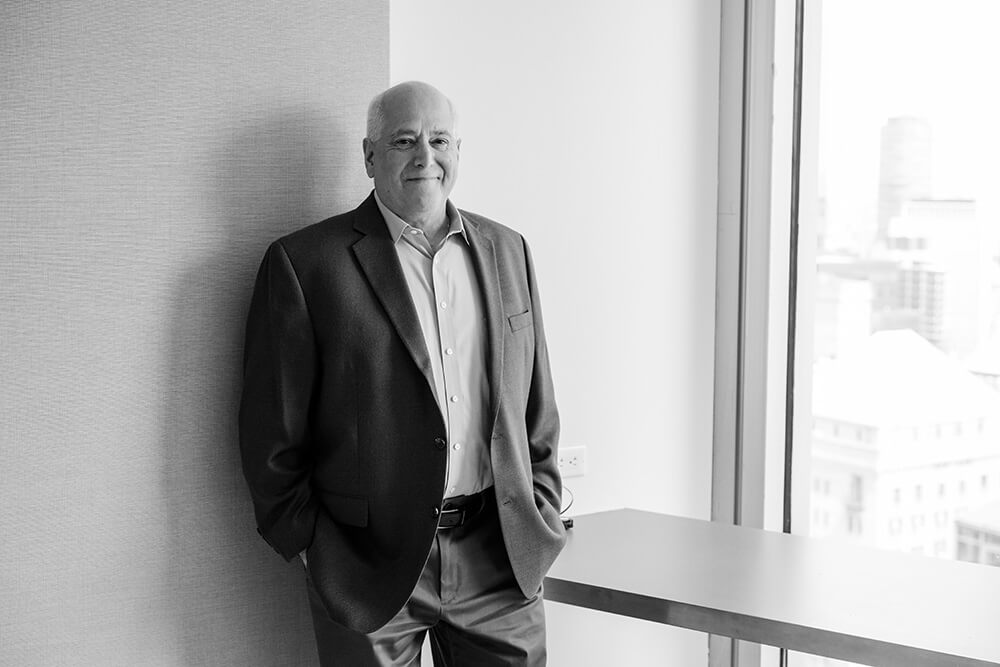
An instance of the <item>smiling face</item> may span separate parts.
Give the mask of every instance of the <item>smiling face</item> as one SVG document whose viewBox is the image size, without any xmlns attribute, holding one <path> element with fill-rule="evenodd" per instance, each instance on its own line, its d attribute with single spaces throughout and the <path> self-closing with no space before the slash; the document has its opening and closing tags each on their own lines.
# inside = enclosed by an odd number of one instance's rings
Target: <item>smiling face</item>
<svg viewBox="0 0 1000 667">
<path fill-rule="evenodd" d="M 437 90 L 425 84 L 400 84 L 387 91 L 382 103 L 383 120 L 379 137 L 367 137 L 363 143 L 366 171 L 374 180 L 375 189 L 383 203 L 405 221 L 418 226 L 443 223 L 445 216 L 445 204 L 457 177 L 460 142 L 455 135 L 455 118 L 450 102 Z"/>
</svg>

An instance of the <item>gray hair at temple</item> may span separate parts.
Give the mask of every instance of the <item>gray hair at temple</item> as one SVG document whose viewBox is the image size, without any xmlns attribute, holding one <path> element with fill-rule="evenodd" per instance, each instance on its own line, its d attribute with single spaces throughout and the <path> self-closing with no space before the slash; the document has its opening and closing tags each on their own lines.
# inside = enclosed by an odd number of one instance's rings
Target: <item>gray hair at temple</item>
<svg viewBox="0 0 1000 667">
<path fill-rule="evenodd" d="M 371 141 L 379 140 L 384 129 L 385 119 L 384 101 L 388 93 L 400 87 L 409 86 L 425 86 L 436 91 L 447 99 L 452 116 L 453 124 L 452 133 L 458 138 L 458 114 L 454 104 L 450 99 L 434 87 L 419 81 L 408 81 L 393 86 L 378 94 L 371 100 L 368 106 L 366 121 L 366 137 Z"/>
</svg>

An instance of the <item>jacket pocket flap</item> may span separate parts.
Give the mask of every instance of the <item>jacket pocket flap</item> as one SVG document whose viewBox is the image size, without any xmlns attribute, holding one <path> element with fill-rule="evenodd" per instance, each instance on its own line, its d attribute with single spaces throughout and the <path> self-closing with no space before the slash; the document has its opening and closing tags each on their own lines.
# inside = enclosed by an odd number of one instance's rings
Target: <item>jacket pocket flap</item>
<svg viewBox="0 0 1000 667">
<path fill-rule="evenodd" d="M 348 496 L 325 492 L 321 492 L 321 497 L 324 505 L 333 519 L 338 523 L 359 527 L 366 527 L 368 523 L 368 515 L 367 498 Z"/>
<path fill-rule="evenodd" d="M 507 317 L 512 331 L 517 331 L 532 324 L 532 314 L 530 310 L 525 312 Z"/>
</svg>

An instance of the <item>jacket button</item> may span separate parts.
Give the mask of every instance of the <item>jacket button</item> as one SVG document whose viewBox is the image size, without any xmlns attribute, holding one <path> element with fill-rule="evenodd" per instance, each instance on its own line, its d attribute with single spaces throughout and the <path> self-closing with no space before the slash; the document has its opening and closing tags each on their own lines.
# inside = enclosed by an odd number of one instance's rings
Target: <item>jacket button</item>
<svg viewBox="0 0 1000 667">
<path fill-rule="evenodd" d="M 434 517 L 438 517 L 440 513 L 440 509 L 436 506 L 432 509 L 432 513 Z"/>
<path fill-rule="evenodd" d="M 439 438 L 435 438 L 434 442 L 437 449 L 442 450 L 446 447 L 446 443 L 444 439 L 445 438 L 437 437 Z"/>
</svg>

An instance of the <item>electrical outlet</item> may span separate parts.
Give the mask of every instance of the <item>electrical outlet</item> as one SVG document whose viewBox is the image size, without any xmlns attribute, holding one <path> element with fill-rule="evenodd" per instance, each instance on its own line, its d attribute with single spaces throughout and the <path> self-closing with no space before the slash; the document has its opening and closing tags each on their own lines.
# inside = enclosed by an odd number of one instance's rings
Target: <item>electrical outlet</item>
<svg viewBox="0 0 1000 667">
<path fill-rule="evenodd" d="M 565 478 L 572 477 L 583 476 L 586 472 L 586 447 L 575 447 L 563 448 L 559 450 L 558 462 L 558 466 L 561 476 Z"/>
</svg>

